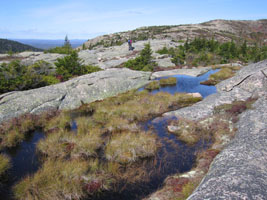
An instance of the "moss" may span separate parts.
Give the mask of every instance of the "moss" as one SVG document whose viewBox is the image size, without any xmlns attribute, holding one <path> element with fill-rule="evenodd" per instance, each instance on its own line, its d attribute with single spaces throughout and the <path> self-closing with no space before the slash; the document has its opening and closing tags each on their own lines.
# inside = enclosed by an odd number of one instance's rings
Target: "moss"
<svg viewBox="0 0 267 200">
<path fill-rule="evenodd" d="M 177 81 L 175 77 L 171 77 L 166 79 L 162 79 L 158 82 L 160 82 L 160 86 L 161 86 L 176 85 Z"/>
<path fill-rule="evenodd" d="M 145 89 L 149 90 L 153 90 L 161 88 L 160 87 L 159 81 L 153 81 L 151 82 L 145 86 Z"/>
<path fill-rule="evenodd" d="M 9 157 L 5 156 L 7 155 L 1 154 L 0 155 L 0 179 L 4 174 L 11 166 L 10 160 Z"/>
</svg>

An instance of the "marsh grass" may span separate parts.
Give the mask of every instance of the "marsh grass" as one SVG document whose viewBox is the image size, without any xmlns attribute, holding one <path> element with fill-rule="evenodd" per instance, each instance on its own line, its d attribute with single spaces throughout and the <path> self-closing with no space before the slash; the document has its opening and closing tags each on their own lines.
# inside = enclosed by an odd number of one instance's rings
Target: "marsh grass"
<svg viewBox="0 0 267 200">
<path fill-rule="evenodd" d="M 47 136 L 45 139 L 40 140 L 37 146 L 38 151 L 43 155 L 43 166 L 33 175 L 27 177 L 14 187 L 15 195 L 18 199 L 81 199 L 87 196 L 94 195 L 103 190 L 116 189 L 115 187 L 119 185 L 123 182 L 125 185 L 134 183 L 139 181 L 144 182 L 151 174 L 147 167 L 146 160 L 153 159 L 160 145 L 155 134 L 148 131 L 144 132 L 139 124 L 144 121 L 160 115 L 165 112 L 178 108 L 190 105 L 202 99 L 191 95 L 180 93 L 173 95 L 161 92 L 154 95 L 146 91 L 138 92 L 134 90 L 123 94 L 88 104 L 84 104 L 79 108 L 74 110 L 73 114 L 69 112 L 59 112 L 52 116 L 42 123 Z M 77 130 L 71 130 L 70 122 L 74 120 L 77 125 Z"/>
<path fill-rule="evenodd" d="M 128 163 L 135 162 L 140 159 L 149 157 L 154 156 L 157 150 L 158 146 L 156 139 L 156 135 L 150 133 L 142 132 L 137 133 L 125 132 L 126 133 L 117 134 L 113 135 L 108 143 L 107 143 L 105 151 L 105 156 L 107 160 L 114 162 L 124 163 Z"/>
<path fill-rule="evenodd" d="M 0 180 L 1 182 L 1 178 L 5 173 L 11 166 L 10 158 L 3 154 L 0 154 Z"/>
<path fill-rule="evenodd" d="M 80 199 L 84 198 L 86 194 L 84 193 L 83 186 L 83 177 L 87 172 L 89 167 L 87 163 L 74 160 L 74 161 L 61 161 L 48 161 L 44 163 L 43 167 L 39 170 L 33 175 L 25 178 L 14 187 L 14 192 L 16 199 L 27 199 L 31 200 L 38 199 L 54 200 L 67 199 Z"/>
<path fill-rule="evenodd" d="M 160 86 L 161 86 L 176 85 L 177 81 L 178 80 L 174 77 L 170 77 L 165 79 L 160 79 L 160 80 L 159 83 L 160 81 Z"/>
<path fill-rule="evenodd" d="M 57 114 L 57 112 L 55 111 L 49 111 L 39 115 L 31 114 L 25 114 L 5 122 L 0 125 L 0 149 L 6 147 L 13 147 L 22 142 L 28 134 L 35 130 L 35 129 L 44 127 L 45 123 L 53 116 Z"/>
<path fill-rule="evenodd" d="M 222 81 L 232 77 L 235 75 L 235 70 L 234 70 L 235 68 L 234 68 L 227 67 L 223 68 L 219 71 L 211 75 L 210 75 L 209 79 L 200 83 L 200 84 L 209 85 L 215 85 Z"/>
<path fill-rule="evenodd" d="M 145 86 L 145 89 L 150 90 L 155 90 L 160 88 L 160 84 L 159 81 L 153 81 L 151 82 Z"/>
</svg>

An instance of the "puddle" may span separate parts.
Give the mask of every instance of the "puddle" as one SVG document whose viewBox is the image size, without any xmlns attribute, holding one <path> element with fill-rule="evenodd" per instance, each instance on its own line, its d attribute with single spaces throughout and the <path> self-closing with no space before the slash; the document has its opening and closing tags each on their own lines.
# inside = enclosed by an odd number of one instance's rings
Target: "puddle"
<svg viewBox="0 0 267 200">
<path fill-rule="evenodd" d="M 11 163 L 12 167 L 8 171 L 8 178 L 6 182 L 2 183 L 2 185 L 0 185 L 0 199 L 12 199 L 11 187 L 18 181 L 22 179 L 24 177 L 29 174 L 31 174 L 37 171 L 40 165 L 38 160 L 38 156 L 36 153 L 36 148 L 35 148 L 37 143 L 40 139 L 45 137 L 43 133 L 40 131 L 35 131 L 35 132 L 31 134 L 18 146 L 14 148 L 11 148 L 5 149 L 4 153 L 8 155 L 11 159 Z"/>
<path fill-rule="evenodd" d="M 213 74 L 219 71 L 219 69 L 215 69 L 217 70 L 211 70 L 208 72 L 200 76 L 196 77 L 184 75 L 178 75 L 168 76 L 171 77 L 175 77 L 177 80 L 177 84 L 172 86 L 167 86 L 159 88 L 161 89 L 150 91 L 154 94 L 160 92 L 167 92 L 171 94 L 173 94 L 177 92 L 194 93 L 197 92 L 201 94 L 203 98 L 204 98 L 211 94 L 216 93 L 216 87 L 214 86 L 209 86 L 200 84 L 200 82 L 207 80 L 211 74 Z M 154 79 L 157 80 L 168 78 L 166 77 L 161 77 L 163 78 Z M 145 90 L 144 89 L 144 88 L 139 89 L 139 91 Z"/>
</svg>

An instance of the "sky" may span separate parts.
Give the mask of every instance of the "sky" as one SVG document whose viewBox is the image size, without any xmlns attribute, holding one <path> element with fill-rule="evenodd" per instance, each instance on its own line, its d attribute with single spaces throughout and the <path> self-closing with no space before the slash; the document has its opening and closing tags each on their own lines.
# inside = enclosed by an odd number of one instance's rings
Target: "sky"
<svg viewBox="0 0 267 200">
<path fill-rule="evenodd" d="M 215 19 L 248 20 L 267 19 L 267 0 L 171 0 L 134 0 L 130 1 L 122 0 L 0 0 L 0 38 L 27 39 L 64 39 L 67 34 L 70 39 L 90 39 L 100 35 L 130 30 L 145 26 L 158 25 L 168 25 L 191 24 L 203 22 Z"/>
</svg>

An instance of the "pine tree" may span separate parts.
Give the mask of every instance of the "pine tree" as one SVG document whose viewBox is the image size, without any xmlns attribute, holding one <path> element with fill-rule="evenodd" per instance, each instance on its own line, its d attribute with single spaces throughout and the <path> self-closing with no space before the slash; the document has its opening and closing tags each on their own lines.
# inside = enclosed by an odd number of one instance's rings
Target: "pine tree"
<svg viewBox="0 0 267 200">
<path fill-rule="evenodd" d="M 68 53 L 69 54 L 72 48 L 69 40 L 67 35 L 66 34 L 65 39 L 64 46 L 63 47 L 67 49 Z"/>
</svg>

